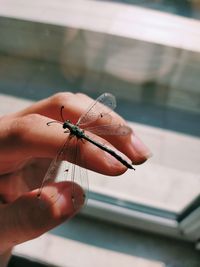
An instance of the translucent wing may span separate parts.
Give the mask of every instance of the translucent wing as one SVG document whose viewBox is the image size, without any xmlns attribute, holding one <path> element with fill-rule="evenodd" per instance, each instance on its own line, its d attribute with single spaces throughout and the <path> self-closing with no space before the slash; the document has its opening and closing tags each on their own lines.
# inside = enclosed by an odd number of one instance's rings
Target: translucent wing
<svg viewBox="0 0 200 267">
<path fill-rule="evenodd" d="M 132 133 L 132 129 L 129 127 L 125 125 L 116 124 L 113 124 L 109 125 L 103 125 L 91 127 L 87 127 L 86 130 L 91 132 L 97 135 L 120 135 L 124 136 Z"/>
<path fill-rule="evenodd" d="M 71 175 L 73 183 L 72 184 L 72 196 L 73 204 L 75 209 L 77 208 L 77 204 L 76 199 L 81 197 L 79 196 L 77 196 L 73 186 L 76 184 L 80 185 L 81 187 L 84 191 L 84 197 L 83 195 L 84 201 L 84 205 L 88 204 L 87 203 L 89 192 L 88 176 L 87 171 L 86 169 L 74 164 L 70 164 L 71 166 Z"/>
<path fill-rule="evenodd" d="M 71 174 L 69 175 L 73 178 L 71 179 L 72 183 L 72 195 L 74 207 L 76 210 L 77 205 L 76 203 L 76 199 L 81 196 L 76 196 L 76 192 L 73 187 L 75 183 L 76 184 L 77 184 L 81 186 L 81 187 L 84 191 L 84 200 L 85 200 L 84 204 L 86 205 L 86 204 L 88 197 L 89 191 L 89 187 L 87 171 L 86 169 L 77 165 L 77 158 L 81 159 L 81 161 L 80 163 L 86 167 L 85 163 L 84 163 L 80 153 L 81 153 L 79 143 L 81 140 L 76 138 L 77 142 L 74 155 L 74 160 L 72 161 L 76 164 L 70 164 L 72 165 L 71 170 Z"/>
<path fill-rule="evenodd" d="M 84 126 L 84 127 L 97 120 L 104 117 L 108 114 L 113 110 L 115 109 L 116 105 L 116 101 L 115 97 L 111 94 L 107 93 L 105 93 L 101 95 L 91 104 L 88 109 L 79 119 L 77 123 L 78 126 Z"/>
<path fill-rule="evenodd" d="M 44 197 L 42 193 L 44 187 L 49 185 L 53 183 L 60 183 L 68 181 L 73 183 L 69 184 L 73 187 L 69 190 L 72 192 L 72 198 L 74 206 L 75 208 L 76 206 L 76 199 L 81 196 L 76 196 L 76 193 L 74 189 L 74 183 L 78 184 L 84 189 L 85 193 L 83 197 L 86 198 L 87 195 L 88 185 L 87 173 L 85 169 L 78 166 L 74 164 L 68 162 L 64 160 L 64 154 L 69 147 L 69 141 L 76 138 L 70 138 L 70 136 L 61 148 L 56 156 L 52 161 L 43 180 L 41 187 L 39 190 L 38 197 L 42 199 Z M 55 189 L 51 194 L 48 198 L 50 197 L 49 202 L 50 205 L 54 203 L 58 200 L 62 193 L 62 186 L 59 190 L 59 191 Z M 71 158 L 74 163 L 76 163 L 77 152 L 78 153 L 79 153 L 79 149 L 76 141 L 75 148 L 72 152 L 73 154 Z M 45 204 L 46 206 L 46 202 L 45 200 Z"/>
<path fill-rule="evenodd" d="M 63 165 L 63 169 L 61 173 L 60 174 L 60 178 L 63 177 L 63 180 L 61 181 L 68 181 L 72 182 L 70 190 L 72 194 L 72 199 L 74 207 L 76 210 L 78 208 L 77 201 L 77 199 L 80 199 L 80 197 L 77 193 L 75 189 L 75 184 L 78 184 L 84 191 L 84 196 L 81 197 L 85 200 L 84 201 L 85 206 L 88 198 L 89 191 L 88 187 L 88 178 L 87 171 L 86 169 L 74 164 L 68 163 L 67 176 L 67 180 L 65 175 L 66 169 L 66 165 L 64 161 L 62 164 Z M 54 199 L 58 199 L 60 194 L 61 192 L 62 194 L 62 189 L 59 193 L 59 195 Z"/>
<path fill-rule="evenodd" d="M 41 185 L 40 192 L 42 189 L 44 185 L 45 187 L 45 184 L 55 181 L 55 179 L 59 170 L 63 158 L 63 154 L 64 148 L 68 145 L 69 139 L 67 139 L 67 140 L 63 145 L 55 157 L 52 161 L 48 169 L 42 182 L 42 187 Z"/>
<path fill-rule="evenodd" d="M 63 159 L 63 154 L 66 147 L 67 147 L 70 140 L 70 138 L 68 138 L 64 143 L 55 157 L 50 164 L 50 165 L 45 175 L 38 193 L 38 197 L 41 198 L 42 194 L 42 191 L 44 187 L 54 182 L 58 182 L 58 177 L 60 177 L 60 172 L 62 172 L 63 167 L 62 163 Z M 53 192 L 51 196 L 51 199 L 54 199 L 53 203 L 54 202 L 57 200 L 57 195 L 56 197 L 57 192 Z M 67 173 L 64 175 L 67 176 Z M 67 165 L 66 168 L 68 168 Z"/>
</svg>

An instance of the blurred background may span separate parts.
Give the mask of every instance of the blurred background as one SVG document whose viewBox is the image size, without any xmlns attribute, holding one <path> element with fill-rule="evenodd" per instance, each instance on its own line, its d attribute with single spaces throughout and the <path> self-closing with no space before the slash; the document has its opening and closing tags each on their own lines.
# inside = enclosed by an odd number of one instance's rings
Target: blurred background
<svg viewBox="0 0 200 267">
<path fill-rule="evenodd" d="M 152 151 L 153 157 L 144 165 L 136 167 L 136 172 L 128 171 L 122 176 L 113 178 L 89 172 L 90 199 L 82 214 L 38 240 L 17 247 L 15 255 L 58 266 L 95 266 L 109 265 L 114 266 L 123 266 L 182 267 L 199 266 L 199 253 L 194 249 L 199 247 L 200 229 L 200 213 L 199 209 L 200 197 L 200 81 L 200 1 L 192 0 L 116 1 L 93 1 L 83 0 L 69 1 L 65 0 L 51 1 L 0 0 L 0 96 L 1 104 L 0 111 L 2 115 L 22 108 L 36 101 L 61 91 L 80 92 L 87 94 L 94 98 L 104 92 L 109 92 L 115 95 L 118 103 L 117 110 L 130 124 Z M 13 258 L 10 266 L 19 266 L 19 262 L 21 258 Z M 45 257 L 50 251 L 52 256 L 51 260 Z M 65 258 L 66 249 L 70 251 Z M 79 261 L 74 254 L 80 255 Z M 42 248 L 38 252 L 38 245 Z"/>
</svg>

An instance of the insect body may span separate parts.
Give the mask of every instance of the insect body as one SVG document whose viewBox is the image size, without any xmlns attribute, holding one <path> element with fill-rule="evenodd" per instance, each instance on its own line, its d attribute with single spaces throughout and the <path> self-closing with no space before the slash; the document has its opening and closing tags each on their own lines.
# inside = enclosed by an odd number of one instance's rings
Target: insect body
<svg viewBox="0 0 200 267">
<path fill-rule="evenodd" d="M 130 164 L 114 151 L 111 149 L 110 149 L 104 145 L 92 139 L 83 132 L 85 131 L 81 129 L 76 125 L 72 124 L 69 120 L 65 120 L 67 121 L 64 121 L 63 126 L 64 129 L 68 129 L 70 131 L 70 135 L 75 136 L 79 139 L 84 139 L 100 148 L 101 149 L 105 151 L 114 157 L 124 165 L 128 168 L 133 169 L 134 169 L 132 165 Z M 68 132 L 67 130 L 66 132 Z"/>
<path fill-rule="evenodd" d="M 70 135 L 73 135 L 77 137 L 78 138 L 84 138 L 85 134 L 84 135 L 84 130 L 80 129 L 77 125 L 72 124 L 69 120 L 66 120 L 63 124 L 63 128 L 66 129 L 68 129 L 70 131 Z M 67 132 L 69 131 L 64 131 Z"/>
</svg>

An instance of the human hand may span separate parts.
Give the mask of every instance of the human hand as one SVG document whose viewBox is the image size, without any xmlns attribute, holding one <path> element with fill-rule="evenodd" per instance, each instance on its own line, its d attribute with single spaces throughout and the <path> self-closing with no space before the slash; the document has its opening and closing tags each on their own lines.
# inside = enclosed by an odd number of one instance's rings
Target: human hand
<svg viewBox="0 0 200 267">
<path fill-rule="evenodd" d="M 80 186 L 76 185 L 73 189 L 78 197 L 75 209 L 72 200 L 71 184 L 68 182 L 62 183 L 62 191 L 63 197 L 58 199 L 53 205 L 48 205 L 46 209 L 42 208 L 37 197 L 38 189 L 41 185 L 44 176 L 51 161 L 55 156 L 60 147 L 66 139 L 66 134 L 59 123 L 50 128 L 46 126 L 48 121 L 55 120 L 60 120 L 60 107 L 65 104 L 64 117 L 75 123 L 81 115 L 92 101 L 88 96 L 82 94 L 60 93 L 43 100 L 42 100 L 23 110 L 16 113 L 7 115 L 0 118 L 0 198 L 2 203 L 0 206 L 0 255 L 15 245 L 34 238 L 49 230 L 75 215 L 84 204 L 83 192 Z M 126 167 L 113 157 L 88 142 L 80 142 L 81 150 L 83 154 L 84 160 L 87 164 L 87 168 L 108 175 L 120 175 L 126 171 Z M 105 136 L 106 140 L 96 136 L 96 140 L 116 149 L 120 151 L 133 161 L 133 164 L 141 164 L 149 157 L 150 153 L 146 146 L 133 134 L 126 136 Z M 49 196 L 53 190 L 59 190 L 60 184 L 55 183 L 50 186 L 44 188 L 42 193 L 46 195 L 42 201 L 51 201 Z M 116 122 L 125 123 L 121 117 L 113 112 L 113 116 Z M 70 154 L 66 151 L 65 159 L 70 160 Z M 85 163 L 78 162 L 81 166 Z"/>
</svg>

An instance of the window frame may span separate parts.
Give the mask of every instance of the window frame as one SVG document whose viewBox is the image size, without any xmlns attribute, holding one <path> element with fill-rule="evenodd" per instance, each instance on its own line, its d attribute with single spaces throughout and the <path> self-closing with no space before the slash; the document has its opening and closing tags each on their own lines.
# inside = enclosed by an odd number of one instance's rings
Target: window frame
<svg viewBox="0 0 200 267">
<path fill-rule="evenodd" d="M 200 200 L 200 197 L 197 198 L 182 211 L 178 214 L 165 210 L 147 206 L 136 203 L 131 203 L 133 208 L 129 208 L 125 205 L 114 204 L 114 201 L 108 201 L 109 197 L 101 194 L 90 192 L 90 197 L 85 208 L 80 212 L 84 216 L 88 216 L 96 218 L 125 226 L 155 233 L 175 237 L 184 240 L 192 241 L 197 242 L 200 237 L 200 208 L 199 204 Z"/>
</svg>

